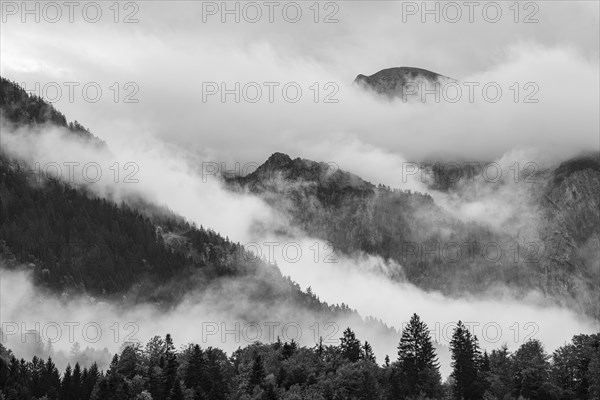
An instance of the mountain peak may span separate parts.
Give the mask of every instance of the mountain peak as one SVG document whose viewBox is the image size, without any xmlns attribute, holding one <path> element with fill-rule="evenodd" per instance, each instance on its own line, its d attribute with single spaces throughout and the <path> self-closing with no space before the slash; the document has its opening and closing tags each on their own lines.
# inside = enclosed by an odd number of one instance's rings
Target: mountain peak
<svg viewBox="0 0 600 400">
<path fill-rule="evenodd" d="M 263 190 L 265 186 L 280 182 L 301 182 L 313 184 L 320 186 L 351 187 L 363 191 L 370 191 L 374 189 L 374 185 L 347 171 L 340 170 L 336 164 L 332 162 L 317 162 L 312 160 L 299 158 L 292 159 L 289 155 L 279 152 L 275 152 L 261 165 L 254 171 L 246 176 L 230 179 L 231 182 L 236 182 L 242 185 L 250 184 L 253 190 Z"/>
<path fill-rule="evenodd" d="M 425 69 L 413 67 L 393 67 L 381 70 L 369 76 L 366 76 L 362 74 L 356 76 L 355 83 L 367 82 L 368 83 L 384 79 L 391 80 L 389 79 L 401 80 L 405 80 L 406 78 L 410 78 L 414 79 L 420 77 L 433 81 L 442 78 L 449 78 L 440 74 Z"/>
<path fill-rule="evenodd" d="M 446 76 L 422 68 L 410 67 L 393 67 L 381 70 L 372 75 L 368 76 L 360 74 L 354 79 L 354 84 L 371 89 L 380 94 L 387 95 L 391 97 L 402 95 L 405 89 L 408 84 L 424 85 L 431 85 L 437 83 L 442 83 L 455 80 Z"/>
<path fill-rule="evenodd" d="M 270 156 L 264 164 L 265 165 L 276 167 L 284 165 L 289 163 L 293 161 L 292 160 L 290 156 L 284 153 L 279 152 L 275 152 Z"/>
</svg>

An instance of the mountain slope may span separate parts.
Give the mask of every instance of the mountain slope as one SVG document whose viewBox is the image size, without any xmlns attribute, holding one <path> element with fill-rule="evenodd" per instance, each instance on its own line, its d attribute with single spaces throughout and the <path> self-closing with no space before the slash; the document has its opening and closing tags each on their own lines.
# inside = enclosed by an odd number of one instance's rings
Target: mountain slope
<svg viewBox="0 0 600 400">
<path fill-rule="evenodd" d="M 135 198 L 128 204 L 116 204 L 96 196 L 84 186 L 74 187 L 51 178 L 31 175 L 31 167 L 21 160 L 11 158 L 4 148 L 0 152 L 0 242 L 2 267 L 25 270 L 31 273 L 38 288 L 50 295 L 60 294 L 65 299 L 86 296 L 90 299 L 117 300 L 123 307 L 147 302 L 164 309 L 173 308 L 189 295 L 212 296 L 217 299 L 217 305 L 234 313 L 242 321 L 279 320 L 301 320 L 312 314 L 313 321 L 342 319 L 355 321 L 358 327 L 372 325 L 390 334 L 396 333 L 383 324 L 368 318 L 364 320 L 345 305 L 329 305 L 320 301 L 314 293 L 302 291 L 296 283 L 283 276 L 277 267 L 257 258 L 242 246 L 202 226 L 198 228 L 168 210 Z M 27 94 L 14 83 L 2 78 L 3 94 L 0 105 L 3 124 L 12 124 L 16 127 L 38 127 L 47 124 L 64 128 L 76 137 L 106 146 L 79 124 L 68 124 L 63 115 L 43 100 Z M 226 286 L 234 292 L 224 296 L 219 292 Z"/>
<path fill-rule="evenodd" d="M 597 156 L 587 158 L 583 161 L 571 161 L 543 174 L 543 180 L 529 189 L 533 204 L 534 225 L 530 226 L 534 238 L 472 222 L 464 222 L 437 205 L 429 195 L 375 186 L 349 173 L 342 171 L 331 172 L 327 164 L 297 158 L 293 159 L 277 152 L 251 175 L 229 179 L 231 190 L 249 190 L 289 216 L 291 226 L 300 228 L 310 235 L 332 242 L 338 250 L 348 254 L 364 252 L 397 261 L 403 267 L 394 278 L 405 278 L 422 288 L 438 290 L 451 295 L 509 289 L 523 296 L 534 289 L 544 293 L 548 301 L 567 305 L 579 311 L 599 317 L 599 308 L 594 294 L 598 289 L 599 270 L 597 252 L 599 216 L 598 211 L 598 194 L 600 186 Z M 500 258 L 491 252 L 489 248 L 501 248 Z M 540 240 L 546 245 L 539 250 L 533 246 Z"/>
</svg>

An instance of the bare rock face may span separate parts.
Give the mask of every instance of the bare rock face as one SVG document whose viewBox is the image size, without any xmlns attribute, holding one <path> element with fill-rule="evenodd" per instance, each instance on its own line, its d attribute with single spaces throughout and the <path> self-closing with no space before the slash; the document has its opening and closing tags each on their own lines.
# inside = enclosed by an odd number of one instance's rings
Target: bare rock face
<svg viewBox="0 0 600 400">
<path fill-rule="evenodd" d="M 367 76 L 360 74 L 354 79 L 354 84 L 389 98 L 400 98 L 404 101 L 435 101 L 434 93 L 440 91 L 443 85 L 452 82 L 456 82 L 456 80 L 425 69 L 410 67 L 395 67 L 381 70 L 373 75 Z"/>
</svg>

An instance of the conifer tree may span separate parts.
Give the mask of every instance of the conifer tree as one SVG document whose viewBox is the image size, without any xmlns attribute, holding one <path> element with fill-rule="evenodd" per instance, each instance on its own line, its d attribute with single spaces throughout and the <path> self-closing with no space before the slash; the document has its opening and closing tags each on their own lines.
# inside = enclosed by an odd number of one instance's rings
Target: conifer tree
<svg viewBox="0 0 600 400">
<path fill-rule="evenodd" d="M 193 346 L 184 375 L 184 382 L 186 387 L 194 389 L 197 392 L 201 390 L 201 384 L 205 373 L 204 369 L 205 369 L 203 356 L 203 352 L 199 345 L 197 344 Z"/>
<path fill-rule="evenodd" d="M 67 365 L 67 366 L 64 373 L 61 385 L 61 398 L 66 400 L 70 400 L 73 399 L 72 394 L 72 370 L 70 365 Z"/>
<path fill-rule="evenodd" d="M 256 386 L 262 387 L 265 376 L 265 372 L 262 358 L 260 354 L 255 353 L 252 363 L 249 377 L 248 388 L 250 394 L 253 392 Z"/>
<path fill-rule="evenodd" d="M 341 341 L 340 348 L 342 356 L 352 362 L 355 362 L 359 360 L 361 355 L 361 346 L 360 342 L 356 337 L 354 332 L 348 327 L 344 332 L 344 336 L 340 339 Z"/>
<path fill-rule="evenodd" d="M 374 353 L 372 347 L 368 341 L 365 341 L 365 342 L 362 348 L 361 357 L 365 360 L 372 362 L 376 362 L 376 358 Z"/>
<path fill-rule="evenodd" d="M 458 321 L 457 327 L 455 329 L 450 344 L 453 370 L 451 375 L 454 380 L 453 393 L 453 397 L 458 400 L 475 400 L 480 399 L 483 395 L 480 369 L 481 363 L 481 354 L 476 337 L 472 335 L 462 322 Z"/>
<path fill-rule="evenodd" d="M 417 314 L 413 314 L 408 324 L 403 330 L 398 349 L 398 356 L 393 377 L 396 381 L 392 387 L 395 395 L 400 398 L 416 397 L 422 394 L 429 397 L 439 396 L 441 388 L 441 376 L 439 372 L 439 364 L 427 325 L 423 322 Z"/>
<path fill-rule="evenodd" d="M 163 372 L 163 390 L 164 396 L 169 396 L 172 390 L 177 383 L 177 375 L 178 363 L 177 356 L 171 335 L 167 334 L 165 338 L 165 353 L 164 358 L 165 366 Z"/>
</svg>

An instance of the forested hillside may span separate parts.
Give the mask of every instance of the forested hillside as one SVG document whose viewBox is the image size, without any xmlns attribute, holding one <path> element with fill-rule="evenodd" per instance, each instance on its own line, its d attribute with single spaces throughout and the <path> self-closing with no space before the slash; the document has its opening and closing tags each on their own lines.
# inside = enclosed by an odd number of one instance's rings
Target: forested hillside
<svg viewBox="0 0 600 400">
<path fill-rule="evenodd" d="M 555 169 L 544 172 L 535 184 L 527 184 L 527 196 L 532 199 L 527 217 L 533 218 L 530 224 L 515 220 L 529 232 L 521 232 L 515 228 L 495 229 L 483 223 L 463 221 L 435 203 L 431 195 L 372 184 L 343 170 L 334 170 L 327 164 L 276 153 L 255 171 L 247 176 L 227 178 L 231 189 L 252 192 L 289 216 L 291 225 L 301 228 L 310 235 L 332 242 L 337 250 L 350 254 L 361 251 L 394 260 L 402 266 L 402 274 L 397 274 L 422 288 L 438 290 L 449 295 L 485 293 L 495 289 L 508 289 L 518 296 L 524 296 L 533 289 L 544 294 L 548 302 L 565 305 L 575 310 L 598 318 L 600 311 L 597 296 L 600 279 L 600 265 L 597 257 L 600 234 L 600 157 L 596 154 L 565 162 Z M 435 170 L 434 188 L 451 192 L 456 189 L 445 178 L 451 171 Z M 487 189 L 501 191 L 501 182 L 494 187 Z M 519 198 L 523 202 L 528 202 L 529 198 Z"/>
<path fill-rule="evenodd" d="M 96 364 L 83 368 L 78 364 L 67 366 L 63 373 L 59 372 L 51 358 L 44 360 L 35 357 L 30 361 L 20 360 L 0 344 L 0 398 L 13 399 L 116 400 L 251 399 L 262 400 L 287 399 L 333 400 L 434 399 L 518 399 L 545 400 L 573 399 L 584 400 L 598 399 L 600 395 L 600 335 L 576 335 L 571 342 L 557 349 L 550 356 L 539 341 L 531 339 L 511 354 L 505 347 L 482 353 L 477 340 L 459 320 L 454 330 L 451 345 L 453 373 L 442 384 L 437 359 L 426 324 L 415 313 L 399 339 L 397 356 L 376 361 L 371 344 L 360 340 L 349 327 L 345 330 L 339 344 L 326 346 L 319 342 L 313 347 L 298 346 L 296 342 L 255 343 L 239 349 L 229 356 L 216 347 L 205 348 L 192 343 L 176 348 L 173 337 L 168 334 L 163 338 L 156 336 L 143 346 L 139 343 L 125 345 L 120 354 L 114 356 L 107 371 L 100 371 Z"/>
<path fill-rule="evenodd" d="M 194 226 L 170 211 L 136 198 L 129 204 L 116 204 L 96 196 L 84 187 L 75 188 L 51 178 L 32 173 L 33 168 L 20 160 L 10 158 L 3 149 L 0 155 L 0 239 L 2 263 L 5 267 L 30 270 L 38 287 L 67 298 L 83 295 L 107 300 L 116 298 L 124 305 L 145 302 L 167 309 L 175 305 L 190 293 L 199 293 L 229 281 L 239 282 L 235 296 L 222 300 L 226 302 L 251 302 L 256 305 L 269 305 L 273 313 L 277 307 L 298 311 L 298 315 L 288 315 L 289 319 L 312 314 L 315 320 L 334 321 L 338 318 L 349 318 L 357 324 L 373 325 L 392 335 L 394 330 L 375 320 L 365 320 L 345 305 L 329 305 L 320 301 L 314 293 L 302 291 L 297 284 L 281 274 L 278 268 L 248 252 L 239 243 L 235 243 L 208 228 Z M 1 107 L 3 122 L 19 127 L 50 124 L 69 129 L 73 134 L 104 146 L 101 142 L 80 125 L 67 123 L 64 116 L 43 100 L 25 93 L 18 85 L 2 78 Z M 249 314 L 238 316 L 250 320 L 261 320 L 263 308 L 249 304 L 241 308 L 250 310 Z"/>
<path fill-rule="evenodd" d="M 105 144 L 90 133 L 88 129 L 76 121 L 72 122 L 68 122 L 63 114 L 39 96 L 29 94 L 18 84 L 0 76 L 0 105 L 3 121 L 12 123 L 21 126 L 34 126 L 48 124 L 66 128 L 75 135 L 91 140 L 101 145 Z"/>
</svg>

